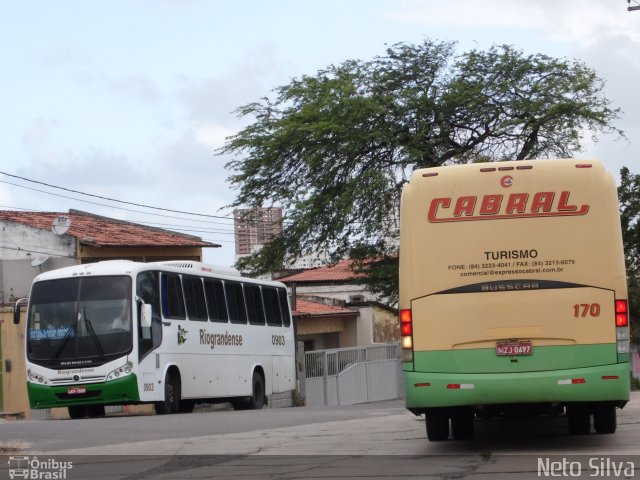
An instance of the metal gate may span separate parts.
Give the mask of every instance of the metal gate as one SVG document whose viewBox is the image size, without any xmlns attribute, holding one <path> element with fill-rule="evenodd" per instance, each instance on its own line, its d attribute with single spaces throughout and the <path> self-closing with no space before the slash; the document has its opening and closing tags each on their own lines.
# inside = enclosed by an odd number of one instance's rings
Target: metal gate
<svg viewBox="0 0 640 480">
<path fill-rule="evenodd" d="M 305 352 L 305 397 L 307 406 L 345 405 L 400 398 L 402 390 L 401 379 L 400 347 L 396 344 L 381 345 Z"/>
</svg>

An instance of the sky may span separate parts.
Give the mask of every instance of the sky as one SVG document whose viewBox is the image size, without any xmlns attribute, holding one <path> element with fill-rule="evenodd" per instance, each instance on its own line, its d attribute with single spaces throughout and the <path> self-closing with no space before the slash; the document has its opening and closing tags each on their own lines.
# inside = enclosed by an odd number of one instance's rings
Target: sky
<svg viewBox="0 0 640 480">
<path fill-rule="evenodd" d="M 224 168 L 230 157 L 216 155 L 216 149 L 249 122 L 233 113 L 238 107 L 270 95 L 275 88 L 301 76 L 350 59 L 368 60 L 384 54 L 386 46 L 400 42 L 419 43 L 427 39 L 457 41 L 459 53 L 508 43 L 528 54 L 543 53 L 554 57 L 580 60 L 595 70 L 606 83 L 605 94 L 622 112 L 615 126 L 625 131 L 626 140 L 607 135 L 594 142 L 588 137 L 581 158 L 600 158 L 616 177 L 622 165 L 640 174 L 640 11 L 627 12 L 627 0 L 303 0 L 112 0 L 104 3 L 81 0 L 15 0 L 0 3 L 0 172 L 0 209 L 11 209 L 64 212 L 73 209 L 193 234 L 223 247 L 205 250 L 206 262 L 230 266 L 234 263 L 233 224 L 229 207 L 237 194 L 225 180 L 232 173 Z M 139 207 L 74 193 L 68 190 L 164 209 L 201 214 L 193 215 Z"/>
</svg>

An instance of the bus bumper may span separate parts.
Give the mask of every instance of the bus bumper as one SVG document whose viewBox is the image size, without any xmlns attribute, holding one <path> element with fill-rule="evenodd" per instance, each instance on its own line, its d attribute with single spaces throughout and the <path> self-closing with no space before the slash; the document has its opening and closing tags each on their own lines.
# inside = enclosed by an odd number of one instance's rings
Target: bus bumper
<svg viewBox="0 0 640 480">
<path fill-rule="evenodd" d="M 137 378 L 135 374 L 131 374 L 126 377 L 102 383 L 58 386 L 46 386 L 28 382 L 27 387 L 30 405 L 34 409 L 39 409 L 70 406 L 75 405 L 103 405 L 133 403 L 139 401 Z M 83 393 L 69 393 L 74 389 L 84 389 Z"/>
<path fill-rule="evenodd" d="M 630 378 L 629 363 L 620 363 L 606 366 L 563 370 L 520 373 L 467 374 L 430 373 L 405 371 L 405 390 L 406 408 L 411 409 L 457 406 L 471 406 L 528 403 L 557 403 L 590 401 L 618 401 L 623 403 L 629 400 L 630 392 Z"/>
</svg>

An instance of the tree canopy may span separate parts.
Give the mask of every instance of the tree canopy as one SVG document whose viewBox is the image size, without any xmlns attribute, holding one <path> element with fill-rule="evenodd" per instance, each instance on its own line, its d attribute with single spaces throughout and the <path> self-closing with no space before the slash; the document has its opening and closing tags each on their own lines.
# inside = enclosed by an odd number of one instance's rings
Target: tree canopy
<svg viewBox="0 0 640 480">
<path fill-rule="evenodd" d="M 623 167 L 620 172 L 620 184 L 618 188 L 619 205 L 620 209 L 622 231 L 627 273 L 629 301 L 629 311 L 632 318 L 632 331 L 634 343 L 640 344 L 640 326 L 638 322 L 638 312 L 640 312 L 640 174 L 632 174 L 627 167 Z"/>
<path fill-rule="evenodd" d="M 570 157 L 582 148 L 583 135 L 624 134 L 612 125 L 619 112 L 603 94 L 603 82 L 592 69 L 579 61 L 555 58 L 540 54 L 527 55 L 511 46 L 499 46 L 457 54 L 454 43 L 427 40 L 419 44 L 401 43 L 388 47 L 385 54 L 369 60 L 349 60 L 290 81 L 260 100 L 238 108 L 237 115 L 253 119 L 249 125 L 231 137 L 217 153 L 231 155 L 229 181 L 238 191 L 233 207 L 281 206 L 286 212 L 283 234 L 252 256 L 239 261 L 239 267 L 254 274 L 279 268 L 286 261 L 314 251 L 329 252 L 337 257 L 374 258 L 375 262 L 360 262 L 360 269 L 369 272 L 373 288 L 393 299 L 397 291 L 397 256 L 398 212 L 401 189 L 414 169 L 446 164 L 551 157 Z"/>
</svg>

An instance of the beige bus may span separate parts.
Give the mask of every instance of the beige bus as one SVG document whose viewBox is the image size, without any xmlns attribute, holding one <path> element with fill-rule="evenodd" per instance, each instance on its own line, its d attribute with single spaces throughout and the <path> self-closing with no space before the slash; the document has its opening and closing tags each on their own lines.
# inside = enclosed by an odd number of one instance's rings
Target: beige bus
<svg viewBox="0 0 640 480">
<path fill-rule="evenodd" d="M 622 408 L 629 399 L 629 336 L 626 279 L 615 181 L 599 162 L 564 159 L 471 164 L 416 170 L 403 191 L 401 208 L 400 307 L 407 408 L 415 414 L 425 414 L 429 440 L 460 439 L 473 436 L 475 418 L 526 412 L 566 412 L 569 430 L 572 434 L 587 434 L 592 424 L 597 433 L 613 433 L 616 429 L 616 408 Z"/>
</svg>

